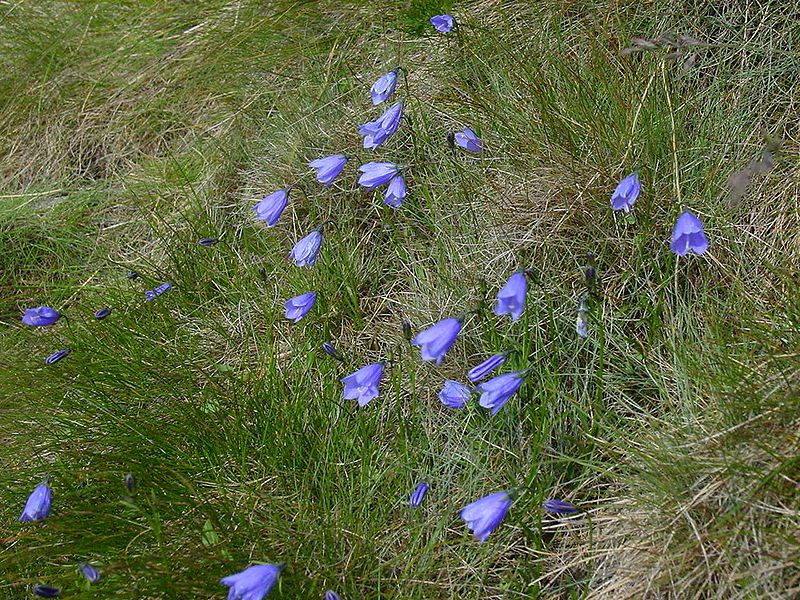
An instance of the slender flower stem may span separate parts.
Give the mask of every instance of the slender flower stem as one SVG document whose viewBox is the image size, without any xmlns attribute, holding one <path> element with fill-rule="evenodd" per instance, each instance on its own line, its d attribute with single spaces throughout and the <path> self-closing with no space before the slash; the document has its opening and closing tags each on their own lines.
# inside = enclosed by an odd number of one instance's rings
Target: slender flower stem
<svg viewBox="0 0 800 600">
<path fill-rule="evenodd" d="M 667 103 L 669 110 L 671 126 L 672 157 L 673 163 L 675 195 L 679 205 L 681 201 L 679 170 L 677 151 L 676 126 L 675 124 L 674 111 L 671 99 L 671 95 L 668 86 L 666 71 L 666 61 L 662 61 L 662 80 Z"/>
</svg>

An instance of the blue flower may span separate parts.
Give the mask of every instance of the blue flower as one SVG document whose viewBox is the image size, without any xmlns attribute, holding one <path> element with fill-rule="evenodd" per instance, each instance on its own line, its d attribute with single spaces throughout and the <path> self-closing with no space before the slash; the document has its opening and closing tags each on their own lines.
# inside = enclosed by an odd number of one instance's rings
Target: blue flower
<svg viewBox="0 0 800 600">
<path fill-rule="evenodd" d="M 54 309 L 48 306 L 41 306 L 36 308 L 26 310 L 22 318 L 23 323 L 30 326 L 48 326 L 52 325 L 60 318 L 61 314 Z"/>
<path fill-rule="evenodd" d="M 558 515 L 565 514 L 571 514 L 577 512 L 578 509 L 573 505 L 567 502 L 555 499 L 549 499 L 543 502 L 543 507 L 547 512 Z"/>
<path fill-rule="evenodd" d="M 463 408 L 472 396 L 472 390 L 467 386 L 459 382 L 451 380 L 446 380 L 442 390 L 440 391 L 439 396 L 440 401 L 446 406 L 457 409 Z"/>
<path fill-rule="evenodd" d="M 434 28 L 438 31 L 442 33 L 449 33 L 453 29 L 455 25 L 455 21 L 452 16 L 445 14 L 441 15 L 438 15 L 431 18 L 430 21 Z"/>
<path fill-rule="evenodd" d="M 335 359 L 340 361 L 344 360 L 335 347 L 332 342 L 324 342 L 321 346 L 324 352 Z"/>
<path fill-rule="evenodd" d="M 340 380 L 345 385 L 343 395 L 345 399 L 358 401 L 359 406 L 363 407 L 380 394 L 378 388 L 383 372 L 383 363 L 376 363 L 365 366 Z"/>
<path fill-rule="evenodd" d="M 498 316 L 507 314 L 511 315 L 513 321 L 517 321 L 521 316 L 524 310 L 527 290 L 527 281 L 523 272 L 516 272 L 510 277 L 505 285 L 499 292 L 497 296 L 497 303 L 493 312 Z"/>
<path fill-rule="evenodd" d="M 469 152 L 477 154 L 481 152 L 483 148 L 483 143 L 472 130 L 468 128 L 464 128 L 463 130 L 454 134 L 454 143 L 458 146 Z"/>
<path fill-rule="evenodd" d="M 370 190 L 385 184 L 398 174 L 399 168 L 395 163 L 389 162 L 370 162 L 359 167 L 359 171 L 363 172 L 358 181 L 359 185 L 363 186 Z"/>
<path fill-rule="evenodd" d="M 636 173 L 632 173 L 621 181 L 616 188 L 611 198 L 611 206 L 614 211 L 624 210 L 627 214 L 631 210 L 641 191 L 641 184 Z"/>
<path fill-rule="evenodd" d="M 689 211 L 684 211 L 678 218 L 674 227 L 670 246 L 672 251 L 676 254 L 682 256 L 686 255 L 690 250 L 698 254 L 702 254 L 707 250 L 709 243 L 704 231 L 703 225 L 697 217 Z"/>
<path fill-rule="evenodd" d="M 342 154 L 334 154 L 310 162 L 309 166 L 316 169 L 316 179 L 321 183 L 323 183 L 325 188 L 329 187 L 340 174 L 344 168 L 348 160 L 346 156 Z"/>
<path fill-rule="evenodd" d="M 397 208 L 401 206 L 407 194 L 405 181 L 401 173 L 397 173 L 389 182 L 384 199 L 384 203 L 394 208 Z"/>
<path fill-rule="evenodd" d="M 136 477 L 131 473 L 127 473 L 124 478 L 124 483 L 129 492 L 133 492 L 137 485 Z"/>
<path fill-rule="evenodd" d="M 397 68 L 385 74 L 375 81 L 370 90 L 373 105 L 377 105 L 389 99 L 395 91 L 398 75 Z"/>
<path fill-rule="evenodd" d="M 146 301 L 151 301 L 156 299 L 156 298 L 172 288 L 172 284 L 168 283 L 163 283 L 158 286 L 152 290 L 145 291 L 145 297 Z"/>
<path fill-rule="evenodd" d="M 473 534 L 482 544 L 488 537 L 501 523 L 505 517 L 512 502 L 507 492 L 501 491 L 484 497 L 470 504 L 460 511 L 460 515 L 469 528 L 473 530 Z"/>
<path fill-rule="evenodd" d="M 95 319 L 100 320 L 104 319 L 105 318 L 111 314 L 112 310 L 111 308 L 107 307 L 95 311 L 94 315 Z"/>
<path fill-rule="evenodd" d="M 201 239 L 197 241 L 197 245 L 199 245 L 205 247 L 210 247 L 215 245 L 220 241 L 216 238 L 201 238 Z"/>
<path fill-rule="evenodd" d="M 45 358 L 45 364 L 50 365 L 54 364 L 59 361 L 70 353 L 71 351 L 68 347 L 54 352 Z"/>
<path fill-rule="evenodd" d="M 241 572 L 223 578 L 219 581 L 230 588 L 227 600 L 261 600 L 268 595 L 277 582 L 281 571 L 284 565 L 266 564 L 260 564 L 249 567 Z"/>
<path fill-rule="evenodd" d="M 410 496 L 410 506 L 415 509 L 421 505 L 430 486 L 427 482 L 423 481 L 415 489 Z"/>
<path fill-rule="evenodd" d="M 129 271 L 126 276 L 129 280 L 134 280 L 138 278 L 139 276 L 138 272 L 134 271 Z"/>
<path fill-rule="evenodd" d="M 257 218 L 266 222 L 267 226 L 272 227 L 277 223 L 288 202 L 289 194 L 291 188 L 287 187 L 276 191 L 268 195 L 256 204 L 252 209 L 256 214 Z"/>
<path fill-rule="evenodd" d="M 304 266 L 313 267 L 317 259 L 323 239 L 320 226 L 308 235 L 297 242 L 291 251 L 290 256 L 294 261 L 296 265 L 300 267 Z"/>
<path fill-rule="evenodd" d="M 524 375 L 520 372 L 511 372 L 495 377 L 476 387 L 476 391 L 481 393 L 479 402 L 480 406 L 491 409 L 491 414 L 495 415 L 518 389 L 522 384 L 524 380 Z"/>
<path fill-rule="evenodd" d="M 324 596 L 324 600 L 341 600 L 340 596 L 335 592 L 331 590 L 327 590 L 329 591 L 326 591 Z"/>
<path fill-rule="evenodd" d="M 427 329 L 417 334 L 411 343 L 416 346 L 420 346 L 422 359 L 427 361 L 435 360 L 437 365 L 441 364 L 445 354 L 455 342 L 462 327 L 462 320 L 454 318 L 447 318 L 439 322 Z"/>
<path fill-rule="evenodd" d="M 579 337 L 587 338 L 589 334 L 588 323 L 589 310 L 588 299 L 588 293 L 584 293 L 579 300 L 576 321 L 576 332 Z"/>
<path fill-rule="evenodd" d="M 32 492 L 29 496 L 19 520 L 21 522 L 40 521 L 49 516 L 51 507 L 52 494 L 51 489 L 46 483 L 42 482 Z"/>
<path fill-rule="evenodd" d="M 479 381 L 504 362 L 509 353 L 502 353 L 490 357 L 479 364 L 470 370 L 467 375 L 468 379 L 473 383 Z"/>
<path fill-rule="evenodd" d="M 396 103 L 385 111 L 378 119 L 363 124 L 358 127 L 358 132 L 364 136 L 363 147 L 367 149 L 373 149 L 378 147 L 386 141 L 389 137 L 395 133 L 399 126 L 402 117 L 403 109 L 402 103 Z"/>
<path fill-rule="evenodd" d="M 48 586 L 43 584 L 36 584 L 33 588 L 33 593 L 37 596 L 45 598 L 57 598 L 60 594 L 61 589 L 52 586 Z"/>
<path fill-rule="evenodd" d="M 289 299 L 285 303 L 285 317 L 292 320 L 296 323 L 304 317 L 309 312 L 316 302 L 316 292 L 308 292 Z"/>
<path fill-rule="evenodd" d="M 100 580 L 101 575 L 98 569 L 87 563 L 83 563 L 79 568 L 81 572 L 87 580 L 91 583 L 95 583 Z"/>
</svg>

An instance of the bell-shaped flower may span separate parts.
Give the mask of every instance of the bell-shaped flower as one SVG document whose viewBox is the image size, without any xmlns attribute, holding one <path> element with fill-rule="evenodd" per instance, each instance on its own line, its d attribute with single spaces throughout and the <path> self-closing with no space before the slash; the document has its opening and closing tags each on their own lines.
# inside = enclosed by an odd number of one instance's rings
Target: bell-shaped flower
<svg viewBox="0 0 800 600">
<path fill-rule="evenodd" d="M 296 323 L 304 317 L 309 312 L 316 302 L 316 292 L 308 292 L 289 299 L 285 303 L 285 318 L 292 320 Z"/>
<path fill-rule="evenodd" d="M 578 509 L 573 505 L 567 502 L 555 499 L 548 499 L 543 502 L 543 507 L 548 513 L 560 515 L 565 514 L 571 514 L 577 512 Z"/>
<path fill-rule="evenodd" d="M 415 490 L 411 493 L 409 503 L 411 508 L 416 508 L 421 505 L 430 486 L 427 482 L 423 481 L 424 482 L 419 483 Z"/>
<path fill-rule="evenodd" d="M 313 267 L 317 259 L 323 239 L 320 226 L 308 235 L 297 242 L 290 253 L 290 258 L 294 260 L 295 264 L 300 267 L 304 266 Z"/>
<path fill-rule="evenodd" d="M 401 121 L 403 112 L 403 107 L 402 103 L 396 103 L 385 111 L 378 119 L 360 125 L 358 129 L 359 133 L 364 136 L 363 145 L 364 149 L 373 149 L 378 147 L 397 131 Z"/>
<path fill-rule="evenodd" d="M 145 297 L 146 301 L 150 301 L 155 300 L 159 296 L 163 294 L 172 288 L 172 284 L 168 283 L 163 283 L 151 290 L 145 291 Z"/>
<path fill-rule="evenodd" d="M 287 187 L 276 191 L 266 196 L 253 207 L 253 211 L 255 212 L 258 219 L 264 221 L 269 227 L 273 227 L 278 221 L 282 213 L 288 204 L 289 194 L 291 188 Z"/>
<path fill-rule="evenodd" d="M 29 496 L 19 520 L 21 522 L 40 521 L 49 516 L 51 507 L 52 495 L 51 489 L 46 483 L 42 482 L 32 492 Z"/>
<path fill-rule="evenodd" d="M 23 323 L 30 326 L 49 326 L 54 324 L 60 318 L 61 314 L 56 310 L 48 306 L 41 306 L 36 308 L 28 309 L 24 312 L 22 319 Z"/>
<path fill-rule="evenodd" d="M 471 153 L 477 154 L 481 152 L 483 148 L 483 143 L 470 128 L 464 128 L 463 130 L 454 134 L 453 139 L 454 144 Z"/>
<path fill-rule="evenodd" d="M 249 567 L 241 572 L 223 578 L 219 581 L 230 589 L 226 600 L 262 600 L 266 597 L 277 582 L 281 571 L 284 565 L 266 564 L 260 564 Z"/>
<path fill-rule="evenodd" d="M 334 154 L 310 162 L 308 165 L 316 170 L 316 179 L 321 183 L 323 183 L 325 188 L 329 187 L 333 182 L 341 173 L 349 159 L 343 154 Z"/>
<path fill-rule="evenodd" d="M 368 365 L 341 379 L 344 386 L 343 398 L 350 400 L 357 400 L 359 406 L 363 407 L 373 399 L 379 395 L 378 387 L 383 374 L 383 364 L 381 362 Z"/>
<path fill-rule="evenodd" d="M 435 360 L 437 365 L 441 363 L 446 353 L 455 342 L 462 327 L 462 323 L 461 319 L 453 318 L 447 318 L 439 322 L 427 329 L 417 334 L 411 341 L 412 345 L 420 346 L 422 359 L 427 361 Z"/>
<path fill-rule="evenodd" d="M 476 387 L 476 391 L 481 394 L 479 401 L 480 406 L 491 409 L 491 414 L 495 415 L 509 399 L 521 386 L 524 381 L 524 376 L 522 372 L 513 372 L 497 376 Z"/>
<path fill-rule="evenodd" d="M 95 583 L 101 579 L 101 575 L 98 569 L 87 563 L 83 563 L 79 568 L 81 572 L 87 580 L 91 583 Z"/>
<path fill-rule="evenodd" d="M 106 307 L 95 311 L 94 315 L 95 319 L 100 320 L 104 319 L 110 315 L 112 311 L 112 309 L 108 307 Z"/>
<path fill-rule="evenodd" d="M 507 492 L 501 491 L 486 496 L 470 504 L 460 511 L 460 515 L 467 525 L 473 531 L 473 535 L 482 543 L 501 523 L 509 510 L 512 500 Z"/>
<path fill-rule="evenodd" d="M 510 277 L 505 285 L 499 292 L 497 296 L 497 301 L 494 312 L 498 316 L 507 314 L 511 316 L 512 321 L 517 321 L 521 316 L 524 310 L 527 291 L 527 281 L 523 272 L 516 272 Z"/>
<path fill-rule="evenodd" d="M 363 186 L 371 190 L 387 183 L 399 173 L 399 167 L 395 163 L 389 162 L 370 162 L 359 167 L 359 171 L 363 172 L 358 181 L 359 185 Z"/>
<path fill-rule="evenodd" d="M 473 383 L 481 380 L 492 371 L 504 363 L 508 354 L 507 352 L 505 353 L 495 355 L 488 358 L 470 370 L 467 375 L 468 379 Z"/>
<path fill-rule="evenodd" d="M 38 583 L 31 588 L 35 596 L 46 598 L 56 598 L 60 595 L 61 589 L 56 587 L 46 585 L 44 584 Z"/>
<path fill-rule="evenodd" d="M 449 33 L 453 29 L 455 25 L 455 21 L 453 17 L 447 14 L 438 15 L 431 18 L 430 21 L 434 28 L 438 31 L 442 33 Z"/>
<path fill-rule="evenodd" d="M 72 351 L 68 348 L 65 348 L 52 353 L 45 358 L 45 364 L 50 365 L 54 364 L 62 359 L 68 355 Z"/>
<path fill-rule="evenodd" d="M 407 194 L 405 181 L 401 173 L 397 173 L 389 182 L 384 199 L 384 203 L 394 208 L 397 208 L 401 206 Z"/>
<path fill-rule="evenodd" d="M 703 254 L 709 246 L 709 242 L 704 232 L 704 228 L 702 222 L 694 214 L 689 211 L 684 211 L 678 218 L 673 230 L 670 247 L 673 252 L 678 255 L 683 256 L 692 251 L 697 254 Z"/>
<path fill-rule="evenodd" d="M 439 394 L 440 401 L 446 406 L 457 409 L 463 408 L 470 399 L 472 395 L 472 390 L 467 386 L 459 382 L 451 380 L 446 380 L 444 385 Z"/>
<path fill-rule="evenodd" d="M 219 238 L 211 238 L 205 237 L 207 238 L 202 238 L 197 241 L 197 245 L 205 247 L 211 247 L 219 243 Z"/>
<path fill-rule="evenodd" d="M 630 212 L 641 191 L 641 184 L 636 173 L 632 173 L 620 181 L 611 198 L 611 206 L 614 211 L 622 210 L 626 212 Z"/>
<path fill-rule="evenodd" d="M 324 596 L 324 600 L 341 600 L 340 596 L 335 592 L 331 590 L 327 590 Z"/>
<path fill-rule="evenodd" d="M 389 99 L 395 91 L 398 75 L 398 70 L 396 69 L 385 74 L 375 81 L 370 90 L 371 97 L 373 105 L 377 105 Z"/>
</svg>

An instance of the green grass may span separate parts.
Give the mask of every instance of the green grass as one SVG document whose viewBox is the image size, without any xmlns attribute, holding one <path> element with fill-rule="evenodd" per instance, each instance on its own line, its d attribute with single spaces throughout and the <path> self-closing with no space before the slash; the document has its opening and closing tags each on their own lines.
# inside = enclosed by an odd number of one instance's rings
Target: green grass
<svg viewBox="0 0 800 600">
<path fill-rule="evenodd" d="M 277 598 L 320 598 L 330 587 L 346 598 L 788 598 L 800 589 L 798 525 L 800 343 L 797 77 L 800 58 L 797 2 L 534 3 L 526 2 L 215 2 L 26 3 L 0 8 L 0 153 L 0 358 L 0 597 L 27 598 L 36 581 L 64 588 L 64 598 L 222 598 L 221 578 L 256 562 L 287 562 Z M 466 371 L 490 353 L 517 348 L 504 370 L 531 368 L 522 390 L 493 418 L 474 401 L 461 412 L 445 408 L 436 397 L 445 378 L 464 380 Z M 374 78 L 400 64 L 408 71 L 397 87 L 409 117 L 378 151 L 363 151 L 355 126 L 376 116 L 367 92 Z M 409 199 L 396 212 L 356 185 L 357 166 L 371 159 L 408 165 Z M 469 536 L 457 510 L 483 495 L 516 487 L 522 488 L 504 524 L 482 545 Z M 471 313 L 442 367 L 424 363 L 403 338 L 404 319 L 417 331 L 442 318 Z M 620 56 L 633 37 L 653 38 L 670 31 L 704 39 L 697 66 L 685 73 L 660 50 Z M 671 227 L 684 205 L 702 217 L 712 244 L 706 256 L 678 259 L 668 251 Z M 362 409 L 341 397 L 340 377 L 379 359 L 390 359 L 379 397 Z M 491 314 L 493 297 L 510 273 L 531 269 L 527 309 L 517 324 Z M 756 175 L 738 205 L 726 201 L 726 178 L 760 154 L 772 138 L 782 140 L 773 170 Z M 574 334 L 587 251 L 597 256 L 598 279 L 587 340 Z M 53 514 L 42 524 L 17 523 L 26 495 L 45 476 L 54 488 Z M 324 191 L 304 165 L 311 159 L 342 150 L 354 155 L 338 184 Z M 314 269 L 298 269 L 286 258 L 294 242 L 327 219 L 322 255 Z M 644 185 L 631 220 L 611 213 L 608 199 L 620 178 L 637 169 Z M 255 200 L 292 182 L 295 186 L 280 224 L 269 230 L 251 214 Z M 448 149 L 446 133 L 467 124 L 480 133 L 488 149 L 475 158 Z M 45 303 L 70 317 L 45 331 L 21 326 L 21 311 Z M 309 289 L 320 293 L 314 310 L 295 326 L 283 318 L 283 300 Z M 540 503 L 551 496 L 577 503 L 581 515 L 558 521 L 541 514 Z M 459 21 L 457 34 L 436 35 L 426 19 L 450 9 Z M 421 510 L 407 508 L 408 493 L 425 477 L 432 487 Z M 101 582 L 88 588 L 76 570 L 86 560 L 103 570 Z M 176 287 L 152 303 L 142 293 L 165 280 Z M 346 359 L 341 365 L 319 349 L 331 339 Z M 48 367 L 43 357 L 64 346 L 73 353 Z M 124 474 L 135 473 L 139 487 L 128 497 Z M 90 316 L 105 305 L 115 310 L 104 322 Z M 202 236 L 223 240 L 211 249 L 195 245 Z"/>
</svg>

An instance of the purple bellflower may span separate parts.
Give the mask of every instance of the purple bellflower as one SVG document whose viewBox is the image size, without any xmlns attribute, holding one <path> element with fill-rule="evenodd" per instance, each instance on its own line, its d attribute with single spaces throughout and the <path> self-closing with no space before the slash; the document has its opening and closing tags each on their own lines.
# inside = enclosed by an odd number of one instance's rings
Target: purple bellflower
<svg viewBox="0 0 800 600">
<path fill-rule="evenodd" d="M 287 187 L 276 191 L 266 196 L 253 207 L 253 211 L 255 212 L 258 219 L 266 222 L 267 226 L 272 227 L 277 223 L 281 215 L 288 203 L 289 193 L 291 188 Z"/>
<path fill-rule="evenodd" d="M 91 583 L 95 583 L 101 579 L 101 575 L 98 569 L 87 563 L 83 563 L 85 564 L 80 565 L 79 569 L 86 579 Z"/>
<path fill-rule="evenodd" d="M 505 285 L 498 293 L 494 313 L 499 316 L 507 314 L 511 316 L 512 321 L 517 321 L 521 316 L 524 310 L 527 291 L 527 281 L 523 272 L 516 272 L 510 277 Z"/>
<path fill-rule="evenodd" d="M 513 372 L 497 376 L 476 387 L 476 391 L 481 393 L 479 403 L 482 407 L 491 409 L 491 414 L 495 415 L 521 386 L 524 381 L 524 376 L 522 372 Z"/>
<path fill-rule="evenodd" d="M 262 600 L 266 597 L 277 582 L 281 571 L 284 565 L 266 564 L 260 564 L 249 567 L 241 572 L 223 578 L 219 581 L 230 588 L 227 600 Z"/>
<path fill-rule="evenodd" d="M 292 320 L 296 323 L 300 321 L 313 307 L 316 301 L 316 292 L 308 292 L 289 299 L 285 303 L 285 318 Z"/>
<path fill-rule="evenodd" d="M 215 245 L 219 243 L 219 239 L 215 238 L 202 238 L 197 241 L 197 245 L 199 245 L 205 247 L 210 247 Z"/>
<path fill-rule="evenodd" d="M 60 318 L 61 314 L 56 310 L 48 306 L 41 306 L 36 308 L 26 310 L 22 318 L 23 323 L 30 326 L 49 326 L 54 324 Z"/>
<path fill-rule="evenodd" d="M 423 481 L 424 482 L 419 483 L 415 490 L 414 490 L 410 496 L 409 505 L 413 508 L 417 508 L 421 505 L 430 486 L 427 482 Z"/>
<path fill-rule="evenodd" d="M 300 267 L 304 266 L 313 267 L 318 257 L 319 251 L 323 240 L 322 227 L 320 226 L 308 235 L 297 242 L 290 253 L 290 258 L 294 260 L 295 264 Z"/>
<path fill-rule="evenodd" d="M 358 132 L 364 137 L 363 146 L 366 149 L 373 149 L 378 147 L 398 130 L 403 113 L 403 104 L 400 102 L 393 105 L 389 108 L 377 119 L 363 124 L 358 127 Z"/>
<path fill-rule="evenodd" d="M 395 90 L 398 76 L 398 70 L 396 69 L 385 74 L 375 81 L 370 90 L 371 97 L 373 105 L 377 105 L 382 103 L 389 99 L 393 94 Z"/>
<path fill-rule="evenodd" d="M 460 516 L 466 523 L 468 527 L 473 530 L 473 534 L 482 544 L 488 537 L 501 523 L 509 510 L 512 500 L 507 492 L 501 491 L 484 497 L 470 504 L 460 511 Z"/>
<path fill-rule="evenodd" d="M 630 212 L 640 193 L 641 189 L 641 184 L 636 173 L 632 173 L 620 181 L 611 198 L 611 206 L 614 211 L 622 210 L 627 213 Z"/>
<path fill-rule="evenodd" d="M 112 311 L 112 309 L 108 307 L 106 307 L 95 311 L 94 315 L 95 319 L 100 320 L 104 319 L 110 315 Z"/>
<path fill-rule="evenodd" d="M 40 583 L 33 586 L 33 592 L 36 596 L 46 598 L 57 598 L 60 594 L 61 589 L 56 587 L 45 585 Z"/>
<path fill-rule="evenodd" d="M 395 163 L 389 162 L 370 162 L 360 166 L 358 171 L 363 172 L 358 181 L 359 185 L 363 186 L 371 190 L 383 185 L 387 183 L 399 173 L 399 167 Z"/>
<path fill-rule="evenodd" d="M 51 489 L 44 481 L 35 488 L 29 496 L 19 520 L 21 522 L 41 521 L 48 517 L 50 513 L 52 497 Z"/>
<path fill-rule="evenodd" d="M 451 380 L 446 380 L 444 385 L 439 394 L 440 401 L 446 406 L 457 409 L 463 408 L 470 399 L 472 395 L 472 390 L 467 386 L 459 382 Z"/>
<path fill-rule="evenodd" d="M 460 332 L 462 325 L 462 320 L 455 318 L 447 318 L 424 330 L 419 333 L 412 339 L 411 344 L 420 347 L 422 359 L 427 361 L 435 360 L 437 365 L 441 364 L 445 354 L 455 342 Z"/>
<path fill-rule="evenodd" d="M 149 301 L 155 300 L 159 296 L 163 294 L 172 288 L 172 284 L 168 283 L 163 283 L 151 290 L 145 291 L 145 300 Z"/>
<path fill-rule="evenodd" d="M 476 154 L 481 152 L 483 148 L 483 143 L 470 128 L 464 128 L 463 130 L 454 134 L 453 140 L 456 145 L 469 152 Z"/>
<path fill-rule="evenodd" d="M 45 358 L 45 364 L 50 365 L 54 364 L 62 359 L 68 355 L 72 351 L 68 348 L 65 348 L 52 353 Z"/>
<path fill-rule="evenodd" d="M 453 29 L 455 25 L 455 21 L 453 17 L 447 14 L 438 15 L 431 18 L 430 21 L 434 28 L 441 33 L 449 33 Z"/>
<path fill-rule="evenodd" d="M 508 354 L 508 352 L 492 356 L 482 362 L 470 370 L 467 375 L 468 379 L 473 383 L 481 380 L 492 371 L 504 363 Z"/>
<path fill-rule="evenodd" d="M 324 596 L 324 600 L 341 600 L 340 596 L 335 592 L 331 590 L 327 590 L 329 591 L 326 591 Z"/>
<path fill-rule="evenodd" d="M 543 502 L 543 508 L 549 513 L 559 515 L 576 513 L 578 509 L 573 505 L 567 502 L 555 499 L 549 499 Z"/>
<path fill-rule="evenodd" d="M 333 182 L 341 173 L 349 159 L 343 154 L 334 154 L 310 162 L 308 165 L 316 170 L 316 179 L 321 183 L 323 183 L 325 188 L 329 187 Z"/>
<path fill-rule="evenodd" d="M 383 372 L 383 363 L 375 363 L 366 366 L 345 377 L 340 380 L 344 385 L 343 398 L 350 400 L 357 400 L 360 407 L 364 406 L 380 394 L 378 388 Z"/>
<path fill-rule="evenodd" d="M 689 211 L 684 211 L 678 218 L 673 230 L 670 247 L 673 252 L 680 256 L 685 256 L 690 250 L 699 255 L 704 253 L 709 246 L 709 242 L 704 232 L 704 228 L 702 222 L 694 214 Z"/>
<path fill-rule="evenodd" d="M 405 181 L 401 173 L 397 173 L 389 182 L 384 199 L 385 204 L 394 208 L 397 208 L 401 206 L 407 194 Z"/>
</svg>

